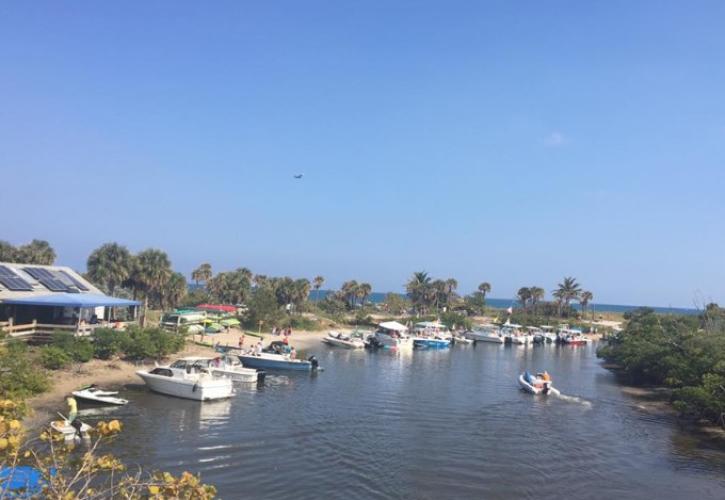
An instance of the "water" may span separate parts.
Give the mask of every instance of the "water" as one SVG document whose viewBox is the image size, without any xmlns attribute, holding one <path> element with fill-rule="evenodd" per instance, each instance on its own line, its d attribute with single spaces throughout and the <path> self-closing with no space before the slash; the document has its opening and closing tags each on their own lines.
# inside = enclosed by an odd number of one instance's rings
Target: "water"
<svg viewBox="0 0 725 500">
<path fill-rule="evenodd" d="M 132 403 L 114 413 L 126 423 L 123 439 L 112 446 L 126 461 L 175 472 L 189 470 L 201 473 L 204 480 L 217 485 L 222 498 L 404 498 L 427 499 L 452 498 L 568 498 L 725 498 L 725 452 L 702 445 L 693 435 L 681 432 L 671 417 L 646 414 L 636 408 L 637 403 L 623 394 L 612 374 L 601 367 L 591 346 L 581 348 L 552 346 L 517 347 L 482 344 L 442 350 L 401 353 L 333 350 L 322 346 L 315 350 L 325 371 L 316 375 L 302 374 L 270 375 L 262 387 L 240 387 L 232 400 L 203 404 L 149 393 L 141 387 L 125 392 Z M 548 369 L 565 398 L 535 397 L 518 390 L 517 375 L 525 369 Z"/>
<path fill-rule="evenodd" d="M 610 304 L 590 303 L 587 310 L 600 313 L 604 312 L 621 313 L 630 312 L 644 306 L 624 305 Z M 703 311 L 693 308 L 667 307 L 659 307 L 654 306 L 650 307 L 657 313 L 668 314 L 688 314 L 686 315 L 698 314 Z M 486 297 L 486 305 L 493 308 L 502 309 L 506 309 L 510 307 L 521 307 L 516 299 L 505 299 Z M 370 302 L 375 304 L 384 302 L 388 293 L 374 292 L 366 299 Z M 324 299 L 327 295 L 336 292 L 328 290 L 311 291 L 310 300 L 315 301 Z M 575 302 L 571 304 L 573 308 L 580 310 L 582 306 Z M 405 293 L 400 295 L 405 297 Z"/>
</svg>

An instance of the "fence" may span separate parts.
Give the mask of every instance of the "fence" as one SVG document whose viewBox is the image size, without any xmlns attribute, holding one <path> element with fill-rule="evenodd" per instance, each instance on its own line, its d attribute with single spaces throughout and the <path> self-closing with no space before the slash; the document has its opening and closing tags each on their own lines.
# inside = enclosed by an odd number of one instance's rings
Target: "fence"
<svg viewBox="0 0 725 500">
<path fill-rule="evenodd" d="M 14 325 L 12 321 L 6 322 L 0 322 L 0 329 L 10 338 L 15 338 L 23 340 L 42 343 L 49 342 L 52 338 L 53 333 L 64 332 L 70 333 L 76 336 L 88 336 L 92 335 L 96 328 L 108 327 L 106 328 L 125 329 L 128 325 L 136 323 L 128 322 L 119 322 L 104 324 L 61 325 L 57 324 L 42 324 L 35 320 L 31 323 L 19 325 Z"/>
</svg>

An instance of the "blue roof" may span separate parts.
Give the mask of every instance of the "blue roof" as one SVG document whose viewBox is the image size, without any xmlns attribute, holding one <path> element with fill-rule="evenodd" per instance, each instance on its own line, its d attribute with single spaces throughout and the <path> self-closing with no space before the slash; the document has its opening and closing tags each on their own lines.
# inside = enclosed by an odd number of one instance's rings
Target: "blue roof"
<svg viewBox="0 0 725 500">
<path fill-rule="evenodd" d="M 98 294 L 59 293 L 48 295 L 2 299 L 2 304 L 28 305 L 66 307 L 97 307 L 101 306 L 116 307 L 125 307 L 129 306 L 140 305 L 138 301 L 116 298 Z"/>
</svg>

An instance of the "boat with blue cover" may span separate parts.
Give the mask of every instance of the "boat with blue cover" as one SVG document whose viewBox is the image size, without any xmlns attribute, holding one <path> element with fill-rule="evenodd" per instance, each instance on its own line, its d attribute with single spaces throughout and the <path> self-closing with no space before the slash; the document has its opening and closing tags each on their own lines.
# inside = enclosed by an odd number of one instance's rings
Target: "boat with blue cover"
<svg viewBox="0 0 725 500">
<path fill-rule="evenodd" d="M 272 343 L 260 352 L 244 353 L 237 353 L 238 357 L 244 367 L 268 370 L 280 370 L 303 371 L 309 372 L 315 370 L 320 370 L 318 362 L 314 355 L 307 359 L 297 359 L 292 356 L 290 347 L 282 342 L 277 341 Z"/>
</svg>

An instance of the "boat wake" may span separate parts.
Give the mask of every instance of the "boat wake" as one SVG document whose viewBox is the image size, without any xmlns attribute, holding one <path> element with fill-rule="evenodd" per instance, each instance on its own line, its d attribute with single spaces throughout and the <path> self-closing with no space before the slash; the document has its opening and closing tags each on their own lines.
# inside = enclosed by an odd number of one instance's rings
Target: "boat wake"
<svg viewBox="0 0 725 500">
<path fill-rule="evenodd" d="M 592 403 L 589 401 L 579 397 L 573 396 L 569 396 L 561 393 L 555 396 L 559 397 L 558 398 L 563 400 L 574 404 L 578 404 L 588 409 L 592 408 Z"/>
</svg>

